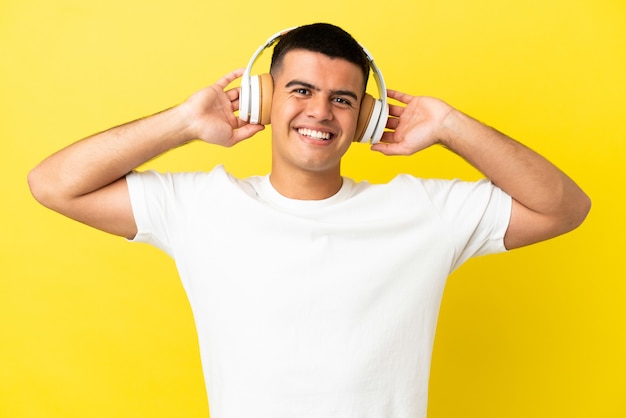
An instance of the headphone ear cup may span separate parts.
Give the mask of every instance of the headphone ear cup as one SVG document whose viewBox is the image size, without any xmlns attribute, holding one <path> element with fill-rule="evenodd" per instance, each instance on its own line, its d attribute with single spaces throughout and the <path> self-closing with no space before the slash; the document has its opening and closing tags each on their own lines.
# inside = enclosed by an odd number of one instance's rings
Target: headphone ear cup
<svg viewBox="0 0 626 418">
<path fill-rule="evenodd" d="M 248 122 L 250 119 L 250 78 L 244 74 L 241 81 L 239 101 L 239 118 L 244 121 Z"/>
<path fill-rule="evenodd" d="M 259 120 L 261 125 L 267 125 L 271 123 L 271 112 L 273 93 L 273 80 L 270 74 L 266 73 L 259 76 L 259 91 L 260 103 Z"/>
<path fill-rule="evenodd" d="M 387 103 L 384 103 L 380 100 L 376 100 L 380 105 L 375 116 L 376 120 L 376 123 L 374 131 L 371 136 L 371 143 L 374 144 L 379 143 L 381 139 L 387 124 L 389 115 L 389 107 Z"/>
<path fill-rule="evenodd" d="M 380 142 L 386 126 L 388 117 L 388 106 L 384 104 L 382 100 L 377 100 L 366 94 L 364 97 L 357 125 L 359 131 L 363 133 L 355 137 L 354 141 L 374 144 Z"/>
<path fill-rule="evenodd" d="M 255 75 L 250 78 L 250 112 L 249 110 L 250 116 L 248 121 L 252 124 L 261 124 L 266 125 L 270 123 L 271 105 L 273 90 L 273 81 L 270 74 L 262 74 L 260 75 Z"/>
<path fill-rule="evenodd" d="M 255 75 L 250 77 L 250 84 L 249 117 L 248 122 L 252 124 L 259 124 L 260 104 L 260 91 L 259 76 Z"/>
<path fill-rule="evenodd" d="M 372 118 L 372 114 L 374 109 L 376 100 L 369 94 L 366 93 L 363 98 L 361 104 L 354 137 L 352 142 L 367 142 L 369 138 L 365 137 L 366 132 Z"/>
</svg>

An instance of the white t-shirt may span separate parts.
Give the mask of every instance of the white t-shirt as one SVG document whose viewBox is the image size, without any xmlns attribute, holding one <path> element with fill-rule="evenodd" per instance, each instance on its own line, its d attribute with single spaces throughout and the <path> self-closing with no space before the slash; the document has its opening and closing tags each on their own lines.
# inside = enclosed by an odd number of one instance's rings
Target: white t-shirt
<svg viewBox="0 0 626 418">
<path fill-rule="evenodd" d="M 209 173 L 158 174 L 151 172 L 129 174 L 128 183 L 138 231 L 135 241 L 150 243 L 164 250 L 175 260 L 194 315 L 212 418 L 272 417 L 410 418 L 426 417 L 429 374 L 437 317 L 446 279 L 451 272 L 471 256 L 504 251 L 503 239 L 510 218 L 511 198 L 488 181 L 470 182 L 419 179 L 402 174 L 387 184 L 375 185 L 345 178 L 340 192 L 327 199 L 318 201 L 291 200 L 281 195 L 272 187 L 268 176 L 236 179 L 219 166 Z"/>
</svg>

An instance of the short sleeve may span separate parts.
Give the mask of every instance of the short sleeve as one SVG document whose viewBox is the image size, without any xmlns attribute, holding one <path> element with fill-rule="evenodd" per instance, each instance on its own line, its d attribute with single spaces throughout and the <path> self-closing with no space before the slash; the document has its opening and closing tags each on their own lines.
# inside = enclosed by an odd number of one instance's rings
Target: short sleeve
<svg viewBox="0 0 626 418">
<path fill-rule="evenodd" d="M 487 179 L 474 182 L 466 182 L 458 180 L 424 180 L 424 189 L 430 201 L 446 226 L 446 230 L 454 241 L 456 256 L 455 268 L 471 257 L 507 251 L 504 245 L 504 239 L 510 220 L 512 201 L 510 196 Z"/>
<path fill-rule="evenodd" d="M 171 212 L 168 208 L 174 193 L 173 181 L 171 174 L 163 174 L 152 171 L 132 172 L 126 176 L 133 212 L 138 232 L 131 242 L 141 242 L 153 245 L 171 255 L 171 250 L 169 242 L 168 224 L 172 221 L 164 215 Z"/>
</svg>

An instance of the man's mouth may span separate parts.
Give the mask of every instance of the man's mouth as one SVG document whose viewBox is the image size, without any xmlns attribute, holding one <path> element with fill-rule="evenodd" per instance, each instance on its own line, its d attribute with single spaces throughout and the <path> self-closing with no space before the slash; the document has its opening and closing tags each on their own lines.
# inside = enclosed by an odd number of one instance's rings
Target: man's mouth
<svg viewBox="0 0 626 418">
<path fill-rule="evenodd" d="M 327 140 L 331 139 L 332 135 L 330 132 L 326 132 L 314 130 L 306 128 L 299 128 L 297 131 L 299 134 L 304 136 L 318 140 Z"/>
</svg>

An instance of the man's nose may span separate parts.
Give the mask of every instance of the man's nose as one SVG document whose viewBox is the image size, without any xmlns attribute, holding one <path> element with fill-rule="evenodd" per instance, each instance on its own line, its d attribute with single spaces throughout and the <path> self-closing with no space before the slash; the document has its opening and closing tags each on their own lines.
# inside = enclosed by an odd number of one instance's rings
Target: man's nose
<svg viewBox="0 0 626 418">
<path fill-rule="evenodd" d="M 317 94 L 312 96 L 308 101 L 307 110 L 307 116 L 313 117 L 319 120 L 331 120 L 333 117 L 332 109 L 332 105 L 330 99 L 324 95 Z"/>
</svg>

